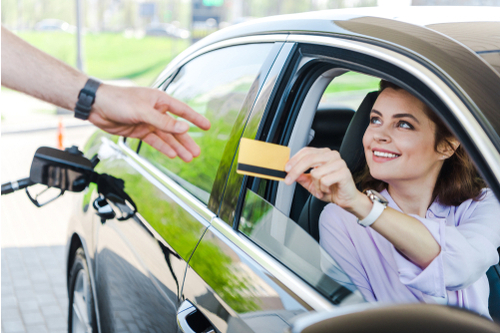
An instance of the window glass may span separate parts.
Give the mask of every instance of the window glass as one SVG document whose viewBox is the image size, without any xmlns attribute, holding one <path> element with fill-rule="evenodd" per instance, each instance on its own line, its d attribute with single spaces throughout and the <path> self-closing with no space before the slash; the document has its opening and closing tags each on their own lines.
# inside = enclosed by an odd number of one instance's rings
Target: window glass
<svg viewBox="0 0 500 333">
<path fill-rule="evenodd" d="M 134 138 L 126 138 L 125 144 L 132 150 L 135 151 L 140 147 L 140 139 Z"/>
<path fill-rule="evenodd" d="M 335 304 L 343 305 L 360 303 L 364 302 L 362 295 L 345 272 L 320 246 L 318 242 L 292 220 L 258 195 L 250 190 L 247 190 L 239 226 L 239 230 L 257 244 L 297 274 Z"/>
<path fill-rule="evenodd" d="M 378 78 L 355 72 L 348 72 L 333 79 L 331 83 L 328 85 L 323 94 L 319 104 L 319 109 L 334 105 L 338 106 L 342 105 L 351 109 L 356 110 L 359 105 L 367 93 L 378 90 L 380 79 Z"/>
<path fill-rule="evenodd" d="M 243 45 L 220 49 L 201 55 L 183 66 L 167 88 L 166 92 L 173 97 L 186 103 L 195 110 L 209 119 L 211 123 L 211 130 L 203 131 L 192 125 L 189 133 L 201 148 L 201 155 L 188 164 L 177 158 L 171 160 L 144 143 L 139 153 L 146 158 L 203 202 L 207 204 L 221 158 L 233 126 L 247 94 L 260 71 L 261 67 L 274 44 L 268 44 L 257 44 Z"/>
</svg>

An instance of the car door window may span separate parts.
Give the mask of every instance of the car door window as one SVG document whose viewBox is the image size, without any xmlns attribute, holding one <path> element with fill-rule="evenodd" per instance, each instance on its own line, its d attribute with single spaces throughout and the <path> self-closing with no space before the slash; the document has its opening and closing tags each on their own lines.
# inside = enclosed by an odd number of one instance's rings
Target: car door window
<svg viewBox="0 0 500 333">
<path fill-rule="evenodd" d="M 310 284 L 335 304 L 343 305 L 364 302 L 363 297 L 351 280 L 341 267 L 320 247 L 319 243 L 298 225 L 268 202 L 253 191 L 247 190 L 239 225 L 238 230 L 245 235 Z"/>
<path fill-rule="evenodd" d="M 333 79 L 326 88 L 320 100 L 318 109 L 321 110 L 333 105 L 338 107 L 343 106 L 351 109 L 356 110 L 367 93 L 378 89 L 380 78 L 359 73 L 352 70 Z"/>
<path fill-rule="evenodd" d="M 274 44 L 252 44 L 229 47 L 209 52 L 198 57 L 183 66 L 167 88 L 166 92 L 173 97 L 186 103 L 195 110 L 209 119 L 211 123 L 211 130 L 203 131 L 194 126 L 190 127 L 189 134 L 201 148 L 201 155 L 188 164 L 177 158 L 171 160 L 146 144 L 141 147 L 140 154 L 151 162 L 200 200 L 207 204 L 225 146 L 229 139 L 231 131 L 246 97 L 259 73 L 262 65 Z"/>
</svg>

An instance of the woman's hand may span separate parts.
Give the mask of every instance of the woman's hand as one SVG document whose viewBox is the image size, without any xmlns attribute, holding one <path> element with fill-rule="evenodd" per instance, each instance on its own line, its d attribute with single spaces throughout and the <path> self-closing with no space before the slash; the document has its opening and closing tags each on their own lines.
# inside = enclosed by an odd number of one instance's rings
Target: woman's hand
<svg viewBox="0 0 500 333">
<path fill-rule="evenodd" d="M 284 170 L 288 173 L 285 179 L 285 183 L 289 185 L 296 181 L 317 198 L 328 202 L 332 202 L 345 209 L 351 211 L 362 195 L 366 198 L 356 187 L 350 171 L 338 152 L 325 148 L 320 149 L 307 147 L 302 149 L 288 161 Z M 303 173 L 312 168 L 309 174 Z"/>
</svg>

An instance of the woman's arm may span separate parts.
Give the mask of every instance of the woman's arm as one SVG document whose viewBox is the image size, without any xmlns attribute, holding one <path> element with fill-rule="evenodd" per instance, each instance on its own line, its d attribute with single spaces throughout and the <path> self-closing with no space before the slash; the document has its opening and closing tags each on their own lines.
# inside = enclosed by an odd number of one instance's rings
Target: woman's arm
<svg viewBox="0 0 500 333">
<path fill-rule="evenodd" d="M 189 161 L 200 154 L 199 148 L 190 136 L 186 133 L 189 127 L 185 122 L 177 121 L 169 113 L 179 116 L 206 130 L 210 127 L 209 121 L 185 104 L 156 89 L 144 88 L 119 87 L 105 84 L 101 84 L 96 93 L 96 99 L 88 120 L 98 127 L 110 133 L 125 136 L 139 138 L 171 158 L 178 156 L 185 161 Z M 1 75 L 2 85 L 25 93 L 69 110 L 74 110 L 79 92 L 84 86 L 88 78 L 85 74 L 41 51 L 27 43 L 2 26 L 2 71 Z"/>
<path fill-rule="evenodd" d="M 369 214 L 373 204 L 369 198 L 357 189 L 351 174 L 346 164 L 341 158 L 339 152 L 326 149 L 304 148 L 291 158 L 286 167 L 287 175 L 285 183 L 290 184 L 297 181 L 311 193 L 322 200 L 334 203 L 353 214 L 361 220 Z M 440 246 L 426 227 L 415 218 L 388 207 L 376 221 L 370 226 L 393 244 L 398 251 L 411 261 L 423 269 L 427 267 L 439 254 L 441 250 Z M 310 168 L 313 168 L 309 174 L 303 173 Z"/>
</svg>

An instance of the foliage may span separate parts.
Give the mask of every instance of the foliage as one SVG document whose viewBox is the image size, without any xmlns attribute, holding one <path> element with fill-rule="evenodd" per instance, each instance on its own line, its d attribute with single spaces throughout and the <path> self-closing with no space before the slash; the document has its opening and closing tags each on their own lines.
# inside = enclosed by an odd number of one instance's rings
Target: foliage
<svg viewBox="0 0 500 333">
<path fill-rule="evenodd" d="M 89 75 L 103 79 L 131 79 L 141 85 L 149 85 L 174 57 L 188 47 L 189 41 L 185 40 L 161 37 L 127 38 L 124 34 L 110 33 L 93 34 L 89 33 L 84 36 L 83 42 L 85 69 Z M 31 44 L 72 66 L 76 66 L 76 35 L 60 32 L 30 32 L 20 32 L 19 36 Z"/>
<path fill-rule="evenodd" d="M 374 77 L 365 75 L 354 72 L 348 72 L 336 78 L 329 84 L 324 93 L 326 95 L 334 93 L 343 92 L 355 91 L 362 90 L 376 90 L 381 79 Z"/>
</svg>

